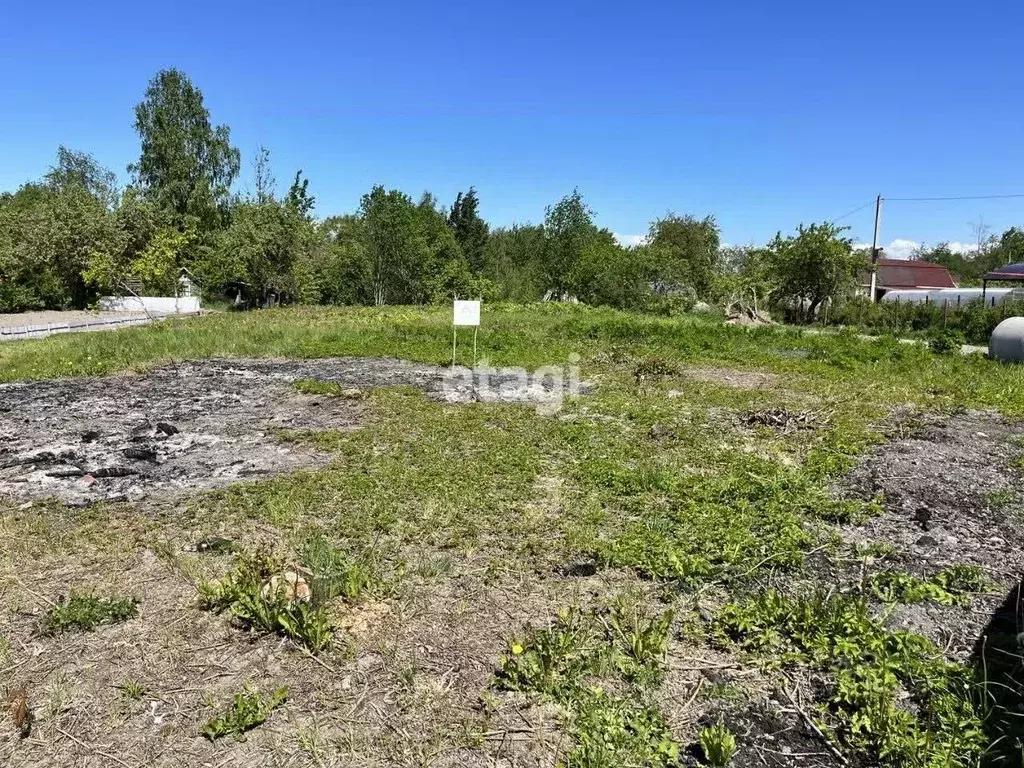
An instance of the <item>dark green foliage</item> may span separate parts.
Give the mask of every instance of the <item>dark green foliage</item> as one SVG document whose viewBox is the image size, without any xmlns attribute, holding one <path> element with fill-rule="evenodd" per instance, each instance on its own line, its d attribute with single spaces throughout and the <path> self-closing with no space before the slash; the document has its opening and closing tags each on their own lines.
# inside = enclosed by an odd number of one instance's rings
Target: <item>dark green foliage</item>
<svg viewBox="0 0 1024 768">
<path fill-rule="evenodd" d="M 872 303 L 864 299 L 846 301 L 828 314 L 829 323 L 856 327 L 870 333 L 887 333 L 911 337 L 923 337 L 927 340 L 941 338 L 940 345 L 944 347 L 961 339 L 967 343 L 985 345 L 995 327 L 1006 318 L 1024 314 L 1024 301 L 1005 301 L 995 306 L 986 306 L 979 299 L 960 306 L 940 307 L 933 303 Z"/>
<path fill-rule="evenodd" d="M 966 667 L 944 661 L 941 650 L 922 636 L 888 629 L 882 620 L 871 616 L 866 600 L 853 595 L 816 593 L 792 598 L 775 591 L 759 593 L 745 602 L 727 605 L 718 616 L 717 627 L 724 637 L 749 651 L 762 655 L 766 664 L 776 667 L 802 663 L 832 673 L 825 724 L 843 744 L 886 766 L 916 766 L 927 767 L 976 765 L 985 745 L 981 721 L 974 711 L 970 672 Z M 899 695 L 906 690 L 921 709 L 918 717 L 900 705 Z"/>
<path fill-rule="evenodd" d="M 101 625 L 119 623 L 136 616 L 138 612 L 138 601 L 135 597 L 115 598 L 101 598 L 90 592 L 76 592 L 72 591 L 65 600 L 49 610 L 40 623 L 39 633 L 47 637 L 71 631 L 91 631 Z"/>
<path fill-rule="evenodd" d="M 226 125 L 213 126 L 201 92 L 182 71 L 173 68 L 159 71 L 150 81 L 143 100 L 135 107 L 135 128 L 141 140 L 141 156 L 130 168 L 144 196 L 154 201 L 158 209 L 171 215 L 176 226 L 183 230 L 192 226 L 204 231 L 217 230 L 226 214 L 231 186 L 240 169 L 240 152 L 230 144 L 230 131 Z"/>
<path fill-rule="evenodd" d="M 544 227 L 528 225 L 516 225 L 509 228 L 501 228 L 491 232 L 484 250 L 482 274 L 495 285 L 500 299 L 521 303 L 535 303 L 545 295 L 546 278 L 543 257 L 545 246 Z"/>
<path fill-rule="evenodd" d="M 478 210 L 479 203 L 476 190 L 471 186 L 467 193 L 459 192 L 448 216 L 448 222 L 472 272 L 480 272 L 484 264 L 484 255 L 489 235 L 489 226 L 480 216 Z"/>
<path fill-rule="evenodd" d="M 304 645 L 315 653 L 327 647 L 332 640 L 334 632 L 333 623 L 324 605 L 301 594 L 293 585 L 283 561 L 266 553 L 245 554 L 241 553 L 236 556 L 235 570 L 224 579 L 201 583 L 198 587 L 202 606 L 217 613 L 229 608 L 233 619 L 244 628 L 251 628 L 259 631 L 280 633 Z"/>
<path fill-rule="evenodd" d="M 931 350 L 937 354 L 954 354 L 959 353 L 962 346 L 965 342 L 964 334 L 958 330 L 946 327 L 947 328 L 934 328 L 929 334 L 928 342 Z"/>
<path fill-rule="evenodd" d="M 717 266 L 719 254 L 720 232 L 713 216 L 698 219 L 690 215 L 681 216 L 673 213 L 651 222 L 647 246 L 648 276 L 649 280 L 690 288 L 697 296 L 704 297 L 709 293 Z"/>
<path fill-rule="evenodd" d="M 312 598 L 314 603 L 324 603 L 339 597 L 349 601 L 356 599 L 378 582 L 379 569 L 372 549 L 368 549 L 358 558 L 353 558 L 343 551 L 332 546 L 325 536 L 319 532 L 313 532 L 307 538 L 300 553 L 303 564 L 312 572 Z"/>
</svg>

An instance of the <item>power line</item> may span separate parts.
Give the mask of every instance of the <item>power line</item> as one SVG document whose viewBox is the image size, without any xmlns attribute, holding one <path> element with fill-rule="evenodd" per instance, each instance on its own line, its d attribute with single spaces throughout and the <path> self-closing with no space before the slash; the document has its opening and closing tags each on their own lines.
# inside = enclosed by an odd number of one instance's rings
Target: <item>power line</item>
<svg viewBox="0 0 1024 768">
<path fill-rule="evenodd" d="M 933 201 L 981 200 L 1001 199 L 1024 198 L 1024 194 L 1007 194 L 1003 195 L 989 195 L 967 196 L 931 197 L 905 198 L 892 198 L 886 197 L 885 200 L 891 202 L 896 201 L 900 202 Z"/>
<path fill-rule="evenodd" d="M 856 208 L 838 217 L 831 219 L 829 223 L 835 223 L 862 210 L 869 207 L 869 206 L 874 205 L 876 201 L 873 199 L 867 203 Z"/>
</svg>

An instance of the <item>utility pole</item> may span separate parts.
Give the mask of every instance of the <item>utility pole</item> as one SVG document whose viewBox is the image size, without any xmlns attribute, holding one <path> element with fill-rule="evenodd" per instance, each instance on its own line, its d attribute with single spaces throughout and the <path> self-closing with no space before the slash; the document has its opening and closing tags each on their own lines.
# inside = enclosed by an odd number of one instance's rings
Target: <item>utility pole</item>
<svg viewBox="0 0 1024 768">
<path fill-rule="evenodd" d="M 877 282 L 877 264 L 879 256 L 879 250 L 878 243 L 880 231 L 882 204 L 883 198 L 879 194 L 876 199 L 876 207 L 874 229 L 871 256 L 872 260 L 870 284 L 870 300 L 873 304 L 876 300 Z"/>
</svg>

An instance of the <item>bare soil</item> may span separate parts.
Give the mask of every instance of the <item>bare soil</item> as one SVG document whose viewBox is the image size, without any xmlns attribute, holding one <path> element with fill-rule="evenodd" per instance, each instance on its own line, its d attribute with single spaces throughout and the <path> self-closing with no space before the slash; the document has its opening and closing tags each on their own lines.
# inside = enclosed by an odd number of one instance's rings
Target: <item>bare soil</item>
<svg viewBox="0 0 1024 768">
<path fill-rule="evenodd" d="M 468 372 L 386 359 L 338 358 L 311 361 L 281 360 L 218 360 L 168 365 L 147 373 L 0 385 L 0 496 L 25 501 L 53 496 L 72 506 L 85 506 L 100 500 L 138 502 L 147 498 L 208 489 L 239 481 L 324 465 L 329 458 L 312 448 L 281 442 L 280 430 L 346 430 L 360 424 L 359 394 L 366 389 L 389 386 L 414 386 L 436 399 L 452 402 L 491 401 L 551 403 L 554 385 L 526 387 L 513 376 L 493 375 L 486 390 Z M 357 390 L 341 396 L 299 394 L 292 384 L 299 379 L 313 379 Z"/>
<path fill-rule="evenodd" d="M 990 412 L 973 411 L 946 417 L 905 417 L 896 426 L 895 438 L 873 449 L 843 481 L 842 492 L 864 500 L 881 499 L 883 513 L 858 526 L 848 526 L 843 532 L 850 541 L 887 542 L 896 548 L 891 560 L 875 564 L 875 569 L 894 568 L 925 578 L 955 564 L 980 565 L 999 590 L 975 597 L 969 609 L 924 603 L 896 606 L 891 621 L 896 625 L 925 635 L 947 650 L 949 658 L 964 662 L 971 656 L 991 619 L 1009 591 L 1016 589 L 1024 573 L 1024 501 L 1021 470 L 1015 465 L 1024 453 L 1024 425 Z"/>
</svg>

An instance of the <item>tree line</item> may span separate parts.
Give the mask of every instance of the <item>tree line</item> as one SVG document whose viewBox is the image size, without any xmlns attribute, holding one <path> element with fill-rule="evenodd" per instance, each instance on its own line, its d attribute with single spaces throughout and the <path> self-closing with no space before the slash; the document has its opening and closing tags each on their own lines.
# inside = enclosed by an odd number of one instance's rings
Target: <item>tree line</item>
<svg viewBox="0 0 1024 768">
<path fill-rule="evenodd" d="M 596 226 L 594 214 L 577 189 L 546 208 L 543 223 L 493 228 L 480 216 L 478 194 L 472 186 L 445 206 L 427 191 L 417 200 L 398 190 L 376 186 L 362 197 L 357 212 L 315 217 L 316 200 L 301 169 L 293 174 L 286 194 L 279 196 L 268 149 L 260 147 L 251 160 L 254 189 L 243 194 L 233 190 L 243 163 L 227 126 L 213 124 L 201 91 L 178 69 L 166 69 L 153 76 L 134 113 L 141 155 L 128 169 L 131 180 L 122 190 L 114 173 L 100 166 L 90 154 L 60 146 L 53 167 L 40 179 L 0 196 L 0 311 L 87 307 L 100 295 L 129 293 L 173 295 L 184 269 L 210 297 L 225 297 L 250 308 L 285 303 L 330 304 L 419 304 L 447 301 L 456 296 L 529 303 L 546 298 L 672 313 L 698 302 L 785 307 L 799 317 L 813 317 L 819 305 L 847 294 L 867 260 L 840 228 L 830 223 L 802 225 L 790 236 L 777 235 L 766 247 L 722 247 L 715 217 L 669 214 L 652 221 L 644 244 L 624 248 L 609 230 Z M 1003 238 L 1024 247 L 1024 233 L 1014 229 Z M 944 258 L 939 248 L 929 258 Z"/>
</svg>

